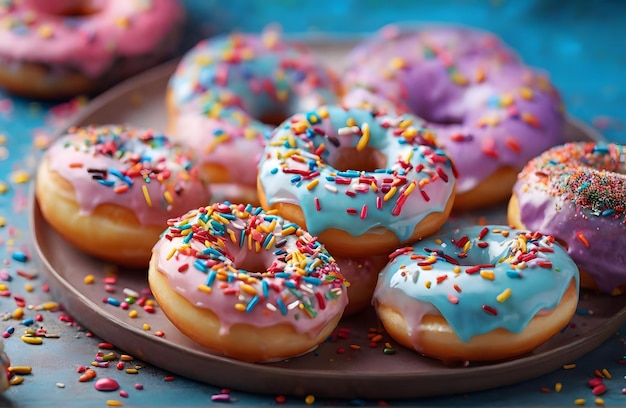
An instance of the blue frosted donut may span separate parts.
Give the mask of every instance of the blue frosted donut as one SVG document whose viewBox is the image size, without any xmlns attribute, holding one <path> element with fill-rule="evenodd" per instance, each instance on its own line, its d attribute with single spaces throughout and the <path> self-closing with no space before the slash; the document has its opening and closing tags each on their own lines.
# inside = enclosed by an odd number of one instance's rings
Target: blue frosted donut
<svg viewBox="0 0 626 408">
<path fill-rule="evenodd" d="M 578 269 L 565 250 L 550 236 L 539 233 L 491 225 L 440 232 L 411 246 L 398 249 L 390 256 L 391 262 L 381 271 L 373 298 L 379 317 L 389 334 L 402 344 L 423 354 L 449 361 L 500 360 L 531 351 L 567 326 L 577 307 L 579 276 Z"/>
<path fill-rule="evenodd" d="M 437 230 L 447 219 L 453 202 L 456 178 L 455 170 L 451 161 L 444 151 L 439 148 L 434 133 L 422 125 L 422 120 L 412 115 L 391 116 L 384 113 L 365 109 L 347 109 L 337 106 L 326 106 L 306 113 L 296 114 L 281 125 L 271 135 L 259 164 L 258 187 L 259 199 L 264 209 L 275 209 L 284 217 L 302 225 L 335 253 L 339 255 L 354 256 L 388 254 L 400 245 L 412 242 Z"/>
</svg>

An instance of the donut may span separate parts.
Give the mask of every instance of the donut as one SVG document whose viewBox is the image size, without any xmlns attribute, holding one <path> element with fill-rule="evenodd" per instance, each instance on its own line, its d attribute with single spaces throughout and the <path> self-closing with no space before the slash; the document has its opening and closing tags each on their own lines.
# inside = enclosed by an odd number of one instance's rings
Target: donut
<svg viewBox="0 0 626 408">
<path fill-rule="evenodd" d="M 209 180 L 209 187 L 215 201 L 225 201 L 258 205 L 256 181 L 257 177 L 257 165 L 267 139 L 273 128 L 249 116 L 236 105 L 236 97 L 225 90 L 215 95 L 207 93 L 191 102 L 190 105 L 202 105 L 182 112 L 171 123 L 168 133 L 175 140 L 189 147 L 195 154 L 195 158 L 202 174 Z"/>
<path fill-rule="evenodd" d="M 139 1 L 117 0 L 96 1 L 88 0 L 59 0 L 52 1 L 30 0 L 6 0 L 0 6 L 0 85 L 11 92 L 28 97 L 51 99 L 59 99 L 102 90 L 118 81 L 152 66 L 172 54 L 178 43 L 184 15 L 182 7 L 174 0 L 149 0 Z"/>
<path fill-rule="evenodd" d="M 150 287 L 159 306 L 175 327 L 200 345 L 231 358 L 251 362 L 275 361 L 301 355 L 315 348 L 330 335 L 337 325 L 348 301 L 344 280 L 334 260 L 319 241 L 295 224 L 257 207 L 240 204 L 216 203 L 193 210 L 168 221 L 168 227 L 154 247 L 148 274 Z"/>
<path fill-rule="evenodd" d="M 363 256 L 355 257 L 334 257 L 335 260 L 343 276 L 347 282 L 349 302 L 344 312 L 343 316 L 348 317 L 359 313 L 366 309 L 370 308 L 372 304 L 372 297 L 378 278 L 378 274 L 388 262 L 388 255 L 369 256 L 365 253 Z"/>
<path fill-rule="evenodd" d="M 261 35 L 249 34 L 236 34 L 224 35 L 203 40 L 185 54 L 168 83 L 166 94 L 166 104 L 169 118 L 173 120 L 182 110 L 189 110 L 187 103 L 208 91 L 214 95 L 226 91 L 236 97 L 236 104 L 251 117 L 264 123 L 277 125 L 296 112 L 305 111 L 325 103 L 334 103 L 339 89 L 336 75 L 322 65 L 307 49 L 290 44 L 282 40 L 276 31 L 266 30 Z"/>
<path fill-rule="evenodd" d="M 372 106 L 385 106 L 397 112 L 410 112 L 425 119 L 434 130 L 444 149 L 449 153 L 459 172 L 454 210 L 473 209 L 508 200 L 517 175 L 526 162 L 548 148 L 564 142 L 564 111 L 559 94 L 546 75 L 525 65 L 515 53 L 493 34 L 470 28 L 444 25 L 426 25 L 418 28 L 404 29 L 394 26 L 387 27 L 355 48 L 347 57 L 347 67 L 341 79 L 346 89 L 342 102 L 349 107 Z"/>
<path fill-rule="evenodd" d="M 523 228 L 528 228 L 552 235 L 562 242 L 568 253 L 577 264 L 581 272 L 581 286 L 616 295 L 626 292 L 626 258 L 621 240 L 626 234 L 626 149 L 622 145 L 607 143 L 583 142 L 573 142 L 552 148 L 530 161 L 519 174 L 508 207 L 508 223 Z"/>
<path fill-rule="evenodd" d="M 43 216 L 47 223 L 69 242 L 79 249 L 98 258 L 122 265 L 141 267 L 147 266 L 151 256 L 151 249 L 166 225 L 166 221 L 173 216 L 194 207 L 208 204 L 211 196 L 204 180 L 198 176 L 198 170 L 185 148 L 172 142 L 166 136 L 153 131 L 113 125 L 72 128 L 52 144 L 45 154 L 38 168 L 35 186 L 35 193 Z"/>
<path fill-rule="evenodd" d="M 4 342 L 0 339 L 0 394 L 4 391 L 9 388 L 10 384 L 9 380 L 12 373 L 9 371 L 10 365 L 10 360 L 5 351 Z"/>
<path fill-rule="evenodd" d="M 261 205 L 265 210 L 276 209 L 281 216 L 300 225 L 319 239 L 336 256 L 351 257 L 379 255 L 387 255 L 398 247 L 437 231 L 447 219 L 454 201 L 456 173 L 450 158 L 439 147 L 433 132 L 424 126 L 420 119 L 408 114 L 397 116 L 378 111 L 360 108 L 348 109 L 338 106 L 330 105 L 292 116 L 274 131 L 267 143 L 259 164 L 258 193 Z"/>
<path fill-rule="evenodd" d="M 489 225 L 444 230 L 409 247 L 400 248 L 390 255 L 390 262 L 380 273 L 373 298 L 377 313 L 387 333 L 401 344 L 422 354 L 448 363 L 505 360 L 530 352 L 568 326 L 577 308 L 579 275 L 576 265 L 554 238 L 540 233 L 513 229 L 503 226 Z"/>
</svg>

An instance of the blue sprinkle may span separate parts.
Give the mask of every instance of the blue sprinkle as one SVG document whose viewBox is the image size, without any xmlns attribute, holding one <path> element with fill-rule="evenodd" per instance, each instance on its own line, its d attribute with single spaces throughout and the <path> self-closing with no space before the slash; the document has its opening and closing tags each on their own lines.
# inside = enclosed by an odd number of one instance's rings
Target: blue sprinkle
<svg viewBox="0 0 626 408">
<path fill-rule="evenodd" d="M 241 230 L 240 235 L 240 239 L 239 246 L 242 248 L 245 242 L 246 231 L 245 230 Z"/>
<path fill-rule="evenodd" d="M 97 180 L 97 182 L 104 186 L 109 187 L 113 186 L 115 184 L 114 181 L 110 180 L 106 180 L 101 179 Z"/>
<path fill-rule="evenodd" d="M 183 238 L 183 243 L 187 244 L 188 243 L 190 242 L 194 234 L 192 233 L 191 233 L 187 235 Z"/>
<path fill-rule="evenodd" d="M 296 284 L 295 282 L 291 280 L 287 280 L 285 283 L 285 285 L 287 288 L 294 289 L 296 288 Z"/>
<path fill-rule="evenodd" d="M 333 182 L 337 179 L 333 176 L 327 176 L 325 177 L 327 181 Z"/>
<path fill-rule="evenodd" d="M 290 181 L 292 184 L 301 181 L 302 177 L 301 175 L 293 175 L 295 176 L 291 177 Z"/>
<path fill-rule="evenodd" d="M 277 168 L 272 168 L 270 171 L 271 174 L 275 174 L 277 173 L 279 169 Z"/>
<path fill-rule="evenodd" d="M 254 207 L 249 203 L 248 203 L 245 208 L 244 211 L 250 213 L 253 209 Z"/>
<path fill-rule="evenodd" d="M 262 286 L 263 297 L 266 298 L 270 297 L 269 296 L 269 285 L 266 280 L 262 280 L 261 282 Z"/>
<path fill-rule="evenodd" d="M 514 270 L 508 270 L 507 269 L 506 274 L 509 278 L 518 279 L 522 278 L 522 274 L 518 271 Z"/>
<path fill-rule="evenodd" d="M 255 295 L 251 300 L 246 307 L 246 312 L 249 313 L 251 312 L 258 303 L 259 301 L 259 296 L 257 295 Z"/>
<path fill-rule="evenodd" d="M 601 215 L 604 216 L 608 216 L 614 213 L 614 210 L 612 209 L 606 209 L 608 210 L 604 210 Z"/>
<path fill-rule="evenodd" d="M 291 274 L 284 272 L 279 272 L 274 275 L 277 278 L 289 279 L 291 276 Z"/>
<path fill-rule="evenodd" d="M 212 270 L 208 272 L 207 283 L 206 281 L 206 286 L 212 286 L 217 274 L 216 273 L 214 270 Z"/>
<path fill-rule="evenodd" d="M 304 276 L 303 275 L 302 280 L 315 286 L 318 286 L 322 284 L 322 280 L 318 278 L 314 277 L 306 276 Z"/>
<path fill-rule="evenodd" d="M 9 334 L 13 334 L 15 330 L 16 329 L 12 326 L 9 326 L 6 330 Z"/>
<path fill-rule="evenodd" d="M 202 260 L 200 259 L 196 259 L 194 262 L 194 268 L 202 272 L 206 273 L 207 271 L 207 267 L 206 263 Z"/>
<path fill-rule="evenodd" d="M 601 154 L 608 154 L 609 152 L 609 150 L 607 146 L 601 145 L 596 145 L 594 148 L 594 153 Z"/>
<path fill-rule="evenodd" d="M 254 212 L 253 215 L 257 215 L 261 213 L 263 211 L 262 207 L 257 207 Z"/>
<path fill-rule="evenodd" d="M 116 307 L 120 306 L 121 302 L 118 300 L 114 298 L 110 297 L 107 298 L 107 303 L 113 306 L 117 306 Z"/>
<path fill-rule="evenodd" d="M 12 259 L 16 261 L 22 262 L 26 262 L 28 261 L 28 257 L 24 252 L 18 251 L 16 251 L 11 254 Z"/>
<path fill-rule="evenodd" d="M 277 301 L 277 305 L 282 315 L 287 315 L 288 310 L 287 309 L 283 302 L 280 298 L 277 298 L 276 303 Z"/>
<path fill-rule="evenodd" d="M 262 246 L 264 248 L 266 248 L 271 240 L 273 236 L 273 234 L 268 234 L 264 240 Z"/>
<path fill-rule="evenodd" d="M 360 176 L 360 172 L 352 170 L 349 170 L 345 171 L 341 171 L 337 172 L 337 175 L 341 177 L 352 178 L 358 177 Z"/>
<path fill-rule="evenodd" d="M 20 323 L 21 325 L 30 326 L 33 324 L 34 324 L 34 318 L 27 318 L 29 319 L 22 320 Z"/>
</svg>

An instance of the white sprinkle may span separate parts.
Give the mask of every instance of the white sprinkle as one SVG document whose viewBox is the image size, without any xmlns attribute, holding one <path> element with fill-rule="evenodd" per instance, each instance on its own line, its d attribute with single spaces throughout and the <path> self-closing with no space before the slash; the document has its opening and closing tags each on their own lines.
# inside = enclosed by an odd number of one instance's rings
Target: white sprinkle
<svg viewBox="0 0 626 408">
<path fill-rule="evenodd" d="M 333 193 L 335 193 L 339 190 L 336 187 L 330 184 L 326 183 L 327 184 L 324 184 L 325 189 Z"/>
<path fill-rule="evenodd" d="M 270 303 L 266 303 L 266 308 L 273 312 L 276 312 L 277 310 L 277 309 L 274 305 Z"/>
<path fill-rule="evenodd" d="M 65 388 L 65 384 L 63 383 L 56 383 L 56 386 L 59 388 Z"/>
<path fill-rule="evenodd" d="M 287 305 L 287 309 L 290 310 L 292 310 L 299 306 L 300 301 L 298 300 L 295 301 Z"/>
</svg>

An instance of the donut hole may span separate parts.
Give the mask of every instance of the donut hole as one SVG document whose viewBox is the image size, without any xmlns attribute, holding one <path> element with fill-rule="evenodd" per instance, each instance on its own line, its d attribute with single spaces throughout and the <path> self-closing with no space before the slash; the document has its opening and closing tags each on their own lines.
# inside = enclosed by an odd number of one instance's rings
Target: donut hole
<svg viewBox="0 0 626 408">
<path fill-rule="evenodd" d="M 336 150 L 328 164 L 339 171 L 356 170 L 370 172 L 377 169 L 386 168 L 387 162 L 386 157 L 379 151 L 370 147 L 366 147 L 360 151 L 352 147 L 344 147 Z"/>
<path fill-rule="evenodd" d="M 98 13 L 104 8 L 101 0 L 77 0 L 55 1 L 27 0 L 23 0 L 24 5 L 28 8 L 39 12 L 45 14 L 63 17 L 82 17 L 92 15 Z"/>
</svg>

